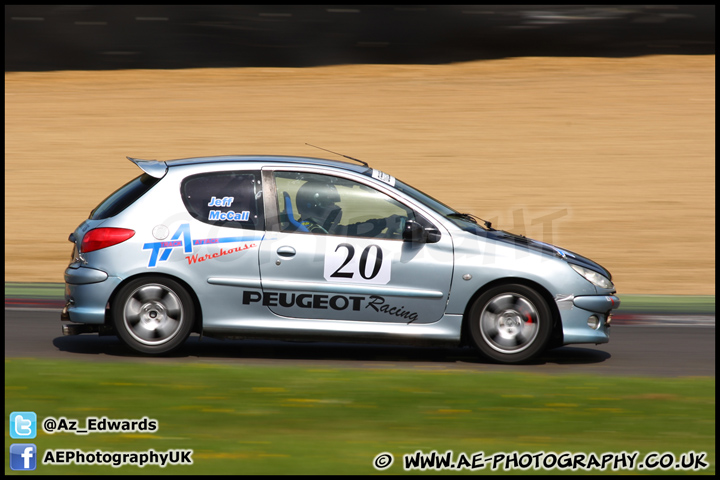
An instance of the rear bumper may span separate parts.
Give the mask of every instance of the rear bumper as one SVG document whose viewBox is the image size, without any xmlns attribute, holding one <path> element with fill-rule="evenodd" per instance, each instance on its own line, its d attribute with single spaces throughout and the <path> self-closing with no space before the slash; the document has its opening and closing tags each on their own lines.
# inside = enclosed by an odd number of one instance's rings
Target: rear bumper
<svg viewBox="0 0 720 480">
<path fill-rule="evenodd" d="M 61 320 L 87 324 L 103 324 L 105 320 L 105 310 L 112 293 L 121 281 L 119 277 L 112 277 L 103 271 L 86 267 L 66 268 L 65 275 L 65 297 L 66 305 L 61 314 Z"/>
<path fill-rule="evenodd" d="M 102 282 L 108 279 L 108 274 L 101 270 L 88 267 L 79 266 L 78 264 L 74 264 L 67 268 L 64 275 L 65 283 L 68 284 L 78 285 L 96 283 Z"/>
</svg>

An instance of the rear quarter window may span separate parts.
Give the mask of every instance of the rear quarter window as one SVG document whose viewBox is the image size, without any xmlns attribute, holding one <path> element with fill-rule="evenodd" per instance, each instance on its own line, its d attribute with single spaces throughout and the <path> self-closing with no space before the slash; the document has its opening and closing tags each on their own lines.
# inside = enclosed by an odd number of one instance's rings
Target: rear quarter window
<svg viewBox="0 0 720 480">
<path fill-rule="evenodd" d="M 160 179 L 151 176 L 147 174 L 142 174 L 124 185 L 117 190 L 100 203 L 95 209 L 91 211 L 89 218 L 93 220 L 100 220 L 112 217 L 120 213 L 137 200 L 154 186 Z"/>
<path fill-rule="evenodd" d="M 243 172 L 217 172 L 193 175 L 184 179 L 181 184 L 181 195 L 186 208 L 192 217 L 207 224 L 226 227 L 259 230 L 263 230 L 262 197 L 262 188 L 259 171 Z"/>
</svg>

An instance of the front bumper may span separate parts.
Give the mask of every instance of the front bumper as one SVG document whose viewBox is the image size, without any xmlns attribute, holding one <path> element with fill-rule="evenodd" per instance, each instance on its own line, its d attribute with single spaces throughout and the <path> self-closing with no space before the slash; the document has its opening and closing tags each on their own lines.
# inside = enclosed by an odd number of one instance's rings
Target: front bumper
<svg viewBox="0 0 720 480">
<path fill-rule="evenodd" d="M 590 311 L 600 313 L 610 312 L 611 310 L 616 309 L 620 306 L 620 299 L 613 295 L 593 295 L 591 296 L 578 296 L 573 298 L 573 304 L 578 307 Z"/>
<path fill-rule="evenodd" d="M 614 295 L 591 295 L 583 296 L 557 298 L 556 301 L 562 318 L 563 334 L 563 344 L 592 343 L 596 344 L 609 342 L 609 334 L 611 315 L 612 310 L 617 309 L 620 305 L 620 299 Z M 592 328 L 587 322 L 592 317 L 597 318 L 597 328 Z"/>
</svg>

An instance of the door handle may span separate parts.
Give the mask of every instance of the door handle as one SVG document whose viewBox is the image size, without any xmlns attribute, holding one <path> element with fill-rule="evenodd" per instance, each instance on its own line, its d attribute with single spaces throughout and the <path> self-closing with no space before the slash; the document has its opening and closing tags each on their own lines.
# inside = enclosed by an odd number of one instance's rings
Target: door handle
<svg viewBox="0 0 720 480">
<path fill-rule="evenodd" d="M 296 250 L 292 247 L 288 246 L 283 246 L 278 248 L 277 253 L 279 256 L 284 257 L 292 257 L 296 254 Z"/>
</svg>

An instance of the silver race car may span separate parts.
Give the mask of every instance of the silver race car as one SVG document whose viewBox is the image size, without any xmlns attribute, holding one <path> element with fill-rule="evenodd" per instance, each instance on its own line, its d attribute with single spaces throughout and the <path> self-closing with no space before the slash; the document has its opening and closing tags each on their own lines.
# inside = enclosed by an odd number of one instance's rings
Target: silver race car
<svg viewBox="0 0 720 480">
<path fill-rule="evenodd" d="M 375 342 L 474 345 L 486 356 L 503 363 L 525 362 L 551 347 L 568 344 L 609 342 L 610 313 L 620 305 L 609 271 L 593 261 L 558 247 L 492 228 L 490 223 L 453 209 L 393 177 L 365 164 L 300 157 L 272 156 L 224 156 L 161 161 L 128 158 L 144 172 L 103 200 L 68 238 L 74 245 L 71 262 L 65 273 L 67 304 L 62 314 L 64 334 L 95 332 L 117 335 L 134 350 L 149 354 L 165 354 L 180 346 L 192 332 L 214 337 Z"/>
</svg>

